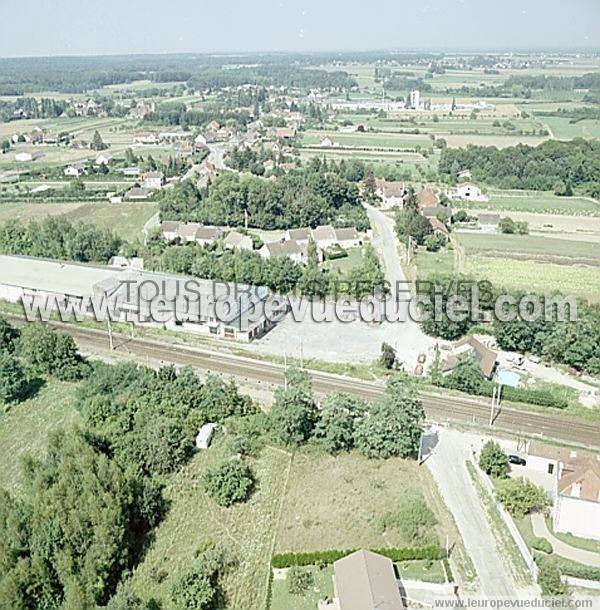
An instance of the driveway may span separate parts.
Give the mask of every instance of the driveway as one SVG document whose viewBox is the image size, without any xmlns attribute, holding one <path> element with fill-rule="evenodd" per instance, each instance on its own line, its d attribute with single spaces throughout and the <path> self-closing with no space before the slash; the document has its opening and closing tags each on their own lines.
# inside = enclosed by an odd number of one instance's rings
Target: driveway
<svg viewBox="0 0 600 610">
<path fill-rule="evenodd" d="M 539 513 L 531 514 L 531 519 L 534 533 L 536 537 L 546 538 L 552 545 L 554 549 L 554 553 L 560 556 L 573 561 L 595 567 L 600 569 L 600 554 L 570 546 L 564 542 L 555 537 L 549 530 L 543 515 Z"/>
<path fill-rule="evenodd" d="M 465 465 L 469 450 L 469 441 L 465 440 L 467 435 L 451 429 L 440 429 L 439 434 L 439 441 L 426 463 L 430 470 L 449 509 L 454 517 L 468 553 L 472 560 L 479 578 L 481 593 L 489 598 L 507 597 L 520 599 L 523 592 L 518 591 L 502 560 L 482 504 Z"/>
</svg>

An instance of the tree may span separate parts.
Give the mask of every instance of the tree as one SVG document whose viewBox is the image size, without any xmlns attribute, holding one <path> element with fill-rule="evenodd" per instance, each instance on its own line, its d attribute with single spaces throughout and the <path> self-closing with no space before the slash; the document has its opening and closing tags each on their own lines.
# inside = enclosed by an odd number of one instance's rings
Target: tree
<svg viewBox="0 0 600 610">
<path fill-rule="evenodd" d="M 24 370 L 18 359 L 8 353 L 0 353 L 0 402 L 10 403 L 20 401 L 25 397 L 27 388 L 27 382 Z"/>
<path fill-rule="evenodd" d="M 320 412 L 320 418 L 315 428 L 314 437 L 328 452 L 333 453 L 341 451 L 348 451 L 354 447 L 354 441 L 355 429 L 360 418 L 365 414 L 367 407 L 365 402 L 357 398 L 341 392 L 337 392 L 326 397 Z"/>
<path fill-rule="evenodd" d="M 422 432 L 422 426 L 425 419 L 425 413 L 413 382 L 407 376 L 399 375 L 388 380 L 384 397 L 372 405 L 368 412 L 358 425 L 355 433 L 356 445 L 359 451 L 370 458 L 387 458 L 395 456 L 401 456 L 405 457 L 417 454 Z"/>
<path fill-rule="evenodd" d="M 215 502 L 221 506 L 228 507 L 237 502 L 243 502 L 247 500 L 254 485 L 255 480 L 251 470 L 247 464 L 237 459 L 233 459 L 207 471 L 203 478 L 203 484 L 208 494 Z"/>
<path fill-rule="evenodd" d="M 425 237 L 424 243 L 426 250 L 431 252 L 435 252 L 439 251 L 443 244 L 442 239 L 438 235 L 434 234 L 430 234 Z"/>
<path fill-rule="evenodd" d="M 545 511 L 551 505 L 551 501 L 546 491 L 542 488 L 523 478 L 508 478 L 500 483 L 497 490 L 497 497 L 504 505 L 509 512 L 515 517 L 520 518 L 533 512 Z"/>
<path fill-rule="evenodd" d="M 95 151 L 99 151 L 107 149 L 107 145 L 103 142 L 102 138 L 97 129 L 94 133 L 91 144 L 90 143 L 90 148 Z"/>
<path fill-rule="evenodd" d="M 218 597 L 218 581 L 219 571 L 223 564 L 222 554 L 216 549 L 210 547 L 199 554 L 195 560 L 191 569 L 176 580 L 171 589 L 171 600 L 173 604 L 174 610 L 213 610 Z"/>
<path fill-rule="evenodd" d="M 271 419 L 273 429 L 281 441 L 289 445 L 305 443 L 312 435 L 318 418 L 318 412 L 314 399 L 310 377 L 307 372 L 292 368 L 286 372 L 287 389 L 278 388 L 275 392 L 275 401 L 271 410 Z"/>
<path fill-rule="evenodd" d="M 310 239 L 307 248 L 307 255 L 308 257 L 307 264 L 300 277 L 297 286 L 302 295 L 323 297 L 327 295 L 329 291 L 331 280 L 329 271 L 320 267 L 319 262 L 317 246 L 314 240 Z"/>
<path fill-rule="evenodd" d="M 286 579 L 287 581 L 287 587 L 290 594 L 297 595 L 303 595 L 314 585 L 314 578 L 312 573 L 309 569 L 298 566 L 292 566 L 288 571 Z"/>
<path fill-rule="evenodd" d="M 395 225 L 396 231 L 399 237 L 405 239 L 410 236 L 416 240 L 418 244 L 422 245 L 426 237 L 434 232 L 429 220 L 417 211 L 407 207 L 403 209 L 398 211 L 396 215 Z"/>
<path fill-rule="evenodd" d="M 541 589 L 542 595 L 545 597 L 559 597 L 569 595 L 569 587 L 562 581 L 560 568 L 553 562 L 544 560 L 538 568 L 538 573 L 537 582 Z"/>
<path fill-rule="evenodd" d="M 12 353 L 14 350 L 16 342 L 20 335 L 19 329 L 9 323 L 5 318 L 0 315 L 0 352 L 8 352 Z"/>
<path fill-rule="evenodd" d="M 479 465 L 482 470 L 491 477 L 496 478 L 503 479 L 507 477 L 510 470 L 510 467 L 507 454 L 502 450 L 499 444 L 493 441 L 487 441 L 480 454 Z"/>
<path fill-rule="evenodd" d="M 449 376 L 444 379 L 444 386 L 471 394 L 478 394 L 484 381 L 484 376 L 478 363 L 472 354 L 468 353 L 460 356 L 456 367 Z"/>
<path fill-rule="evenodd" d="M 506 234 L 514 234 L 516 231 L 516 226 L 514 221 L 509 217 L 505 217 L 500 220 L 499 225 L 499 229 L 501 233 Z"/>
<path fill-rule="evenodd" d="M 396 361 L 396 351 L 387 342 L 383 342 L 381 346 L 381 350 L 380 361 L 381 365 L 388 370 L 390 370 L 395 367 Z"/>
</svg>

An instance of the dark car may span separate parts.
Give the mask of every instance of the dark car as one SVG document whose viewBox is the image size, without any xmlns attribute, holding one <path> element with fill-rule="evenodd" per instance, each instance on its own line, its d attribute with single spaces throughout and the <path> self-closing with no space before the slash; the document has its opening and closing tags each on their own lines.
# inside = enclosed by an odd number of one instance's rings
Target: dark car
<svg viewBox="0 0 600 610">
<path fill-rule="evenodd" d="M 514 454 L 508 456 L 509 462 L 510 463 L 515 465 L 526 466 L 526 459 Z"/>
</svg>

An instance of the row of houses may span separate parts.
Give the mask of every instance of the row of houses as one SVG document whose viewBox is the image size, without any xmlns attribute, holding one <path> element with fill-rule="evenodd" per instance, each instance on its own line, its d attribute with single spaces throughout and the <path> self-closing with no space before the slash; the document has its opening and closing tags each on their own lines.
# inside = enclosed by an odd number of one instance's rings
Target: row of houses
<svg viewBox="0 0 600 610">
<path fill-rule="evenodd" d="M 201 223 L 187 223 L 176 221 L 163 221 L 160 228 L 162 237 L 165 241 L 172 242 L 189 243 L 194 242 L 202 246 L 211 244 L 222 238 L 223 232 L 219 227 L 202 225 Z"/>
<path fill-rule="evenodd" d="M 335 228 L 330 225 L 322 225 L 315 228 L 288 229 L 282 240 L 265 243 L 259 251 L 260 255 L 266 259 L 277 256 L 285 256 L 298 263 L 306 263 L 308 259 L 308 245 L 311 240 L 315 242 L 318 250 L 319 259 L 322 260 L 324 251 L 336 246 L 346 249 L 362 246 L 362 237 L 354 227 L 342 228 Z"/>
</svg>

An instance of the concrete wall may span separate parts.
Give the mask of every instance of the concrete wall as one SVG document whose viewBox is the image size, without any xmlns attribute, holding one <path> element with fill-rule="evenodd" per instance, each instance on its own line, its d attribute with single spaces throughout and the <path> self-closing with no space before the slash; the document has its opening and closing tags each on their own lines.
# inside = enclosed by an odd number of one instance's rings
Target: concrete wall
<svg viewBox="0 0 600 610">
<path fill-rule="evenodd" d="M 554 528 L 556 532 L 570 533 L 579 537 L 600 540 L 600 502 L 594 502 L 584 499 L 567 496 L 559 495 L 556 500 L 554 511 Z"/>
</svg>

